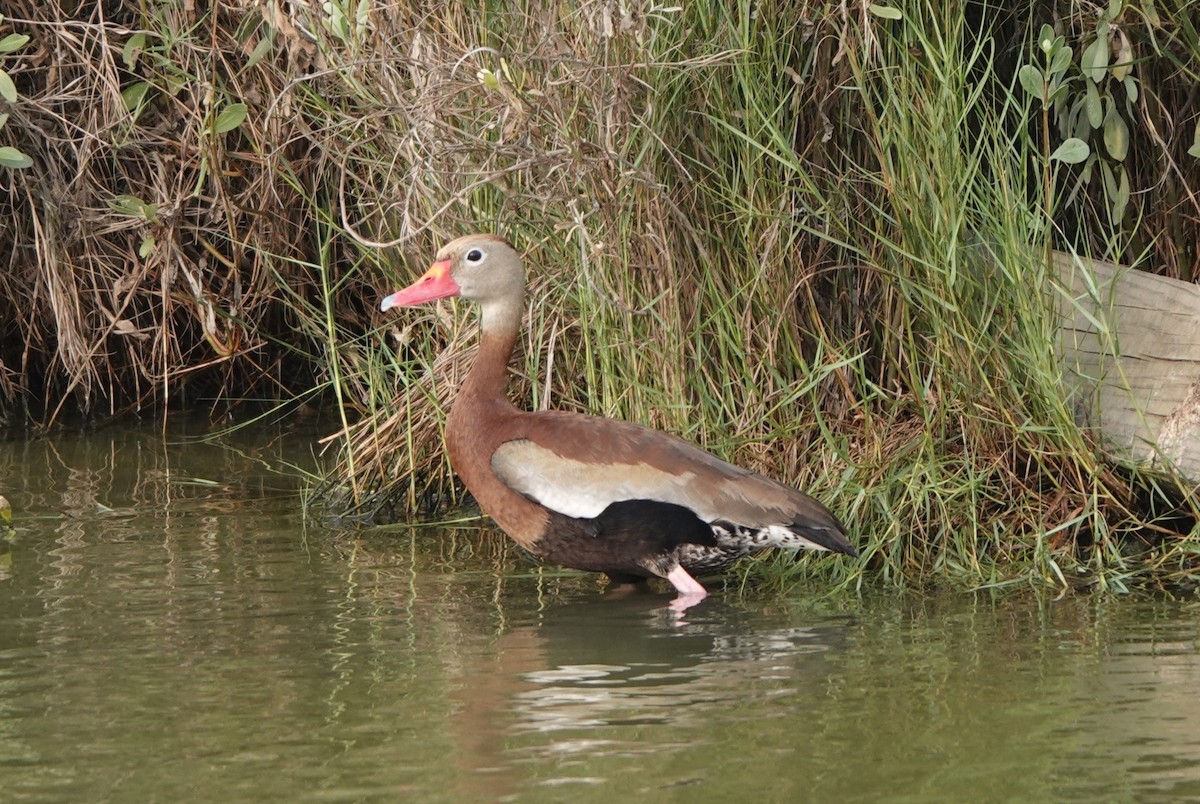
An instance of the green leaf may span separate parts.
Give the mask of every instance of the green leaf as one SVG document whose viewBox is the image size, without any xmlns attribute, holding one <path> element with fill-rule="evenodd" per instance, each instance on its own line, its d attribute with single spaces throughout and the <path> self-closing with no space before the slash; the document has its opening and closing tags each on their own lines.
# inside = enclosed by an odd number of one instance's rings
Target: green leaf
<svg viewBox="0 0 1200 804">
<path fill-rule="evenodd" d="M 479 81 L 486 87 L 493 90 L 497 90 L 501 87 L 499 76 L 490 69 L 484 68 L 477 71 L 476 76 Z"/>
<path fill-rule="evenodd" d="M 1127 125 L 1122 117 L 1111 106 L 1104 122 L 1103 138 L 1106 149 L 1111 156 L 1118 161 L 1124 160 L 1128 152 L 1129 142 L 1129 133 Z"/>
<path fill-rule="evenodd" d="M 1053 45 L 1055 38 L 1053 27 L 1048 24 L 1043 24 L 1039 32 L 1038 39 L 1038 46 L 1046 53 L 1051 53 L 1053 49 Z"/>
<path fill-rule="evenodd" d="M 1187 153 L 1196 158 L 1200 159 L 1200 120 L 1198 120 L 1196 126 L 1193 145 L 1188 149 Z"/>
<path fill-rule="evenodd" d="M 1093 129 L 1099 129 L 1104 121 L 1104 115 L 1102 102 L 1096 84 L 1089 82 L 1085 82 L 1086 86 L 1086 96 L 1085 105 L 1088 121 Z"/>
<path fill-rule="evenodd" d="M 214 123 L 214 132 L 218 134 L 222 134 L 235 129 L 239 127 L 247 116 L 247 105 L 240 103 L 234 103 L 229 105 L 219 113 Z"/>
<path fill-rule="evenodd" d="M 1055 50 L 1051 61 L 1050 70 L 1051 73 L 1061 73 L 1065 72 L 1071 63 L 1073 53 L 1071 47 L 1062 46 Z"/>
<path fill-rule="evenodd" d="M 1089 116 L 1083 107 L 1086 106 L 1086 99 L 1080 98 L 1077 102 L 1080 107 L 1073 120 L 1074 125 L 1069 131 L 1063 133 L 1063 137 L 1075 137 L 1083 140 L 1088 141 L 1094 128 L 1090 123 Z"/>
<path fill-rule="evenodd" d="M 890 6 L 882 5 L 872 3 L 867 6 L 869 11 L 876 16 L 884 19 L 895 20 L 899 20 L 904 16 L 900 10 Z"/>
<path fill-rule="evenodd" d="M 1028 64 L 1021 67 L 1018 73 L 1019 80 L 1025 91 L 1036 98 L 1041 99 L 1045 90 L 1045 81 L 1042 72 L 1034 65 Z"/>
<path fill-rule="evenodd" d="M 1082 98 L 1076 97 L 1071 101 L 1069 109 L 1065 98 L 1061 103 L 1056 104 L 1055 115 L 1059 137 L 1064 139 L 1073 136 L 1081 136 L 1076 133 L 1081 116 Z"/>
<path fill-rule="evenodd" d="M 1087 159 L 1090 149 L 1087 143 L 1080 139 L 1076 138 L 1068 138 L 1051 154 L 1050 158 L 1067 164 L 1077 164 Z"/>
<path fill-rule="evenodd" d="M 1058 104 L 1060 100 L 1064 100 L 1071 88 L 1070 82 L 1057 85 L 1052 84 L 1047 100 L 1048 103 Z"/>
<path fill-rule="evenodd" d="M 1104 190 L 1107 197 L 1111 199 L 1116 196 L 1117 186 L 1117 181 L 1112 168 L 1107 161 L 1100 161 Z"/>
<path fill-rule="evenodd" d="M 15 86 L 11 78 L 6 71 L 0 69 L 0 97 L 10 103 L 16 103 L 18 98 L 18 94 Z"/>
<path fill-rule="evenodd" d="M 0 166 L 15 169 L 26 169 L 33 165 L 32 158 L 15 148 L 10 146 L 0 146 Z"/>
<path fill-rule="evenodd" d="M 127 69 L 133 69 L 136 65 L 139 55 L 145 48 L 146 38 L 146 34 L 142 32 L 136 33 L 127 40 L 122 50 L 122 59 Z"/>
<path fill-rule="evenodd" d="M 1067 132 L 1072 129 L 1079 118 L 1083 103 L 1083 98 L 1077 95 L 1070 99 L 1063 101 L 1056 110 L 1056 117 L 1060 134 L 1064 137 L 1070 136 Z"/>
<path fill-rule="evenodd" d="M 1150 25 L 1157 28 L 1161 26 L 1161 21 L 1154 4 L 1153 0 L 1142 0 L 1142 8 L 1145 19 Z"/>
<path fill-rule="evenodd" d="M 1139 91 L 1136 79 L 1131 75 L 1125 77 L 1123 81 L 1129 103 L 1136 103 L 1139 96 Z"/>
<path fill-rule="evenodd" d="M 139 81 L 128 87 L 121 93 L 125 108 L 129 111 L 134 111 L 142 105 L 151 87 L 149 83 L 144 81 Z"/>
<path fill-rule="evenodd" d="M 168 71 L 165 76 L 166 90 L 171 97 L 177 96 L 184 87 L 188 86 L 191 80 L 189 77 L 176 71 Z"/>
<path fill-rule="evenodd" d="M 1106 76 L 1109 60 L 1109 49 L 1106 36 L 1098 36 L 1084 51 L 1081 58 L 1081 69 L 1086 76 L 1096 83 Z"/>
<path fill-rule="evenodd" d="M 1090 183 L 1094 167 L 1097 160 L 1095 154 L 1093 154 L 1088 157 L 1080 174 L 1080 183 L 1086 185 Z"/>
<path fill-rule="evenodd" d="M 1119 174 L 1118 185 L 1115 193 L 1111 200 L 1110 213 L 1110 219 L 1112 223 L 1117 224 L 1123 219 L 1131 194 L 1128 174 L 1123 165 L 1118 167 Z"/>
<path fill-rule="evenodd" d="M 141 200 L 133 196 L 127 195 L 119 195 L 109 200 L 108 204 L 111 209 L 117 212 L 130 215 L 138 215 L 144 204 Z"/>
<path fill-rule="evenodd" d="M 158 221 L 157 214 L 159 206 L 155 204 L 147 204 L 135 196 L 122 194 L 109 200 L 108 205 L 113 211 L 149 222 L 154 222 Z"/>
<path fill-rule="evenodd" d="M 334 34 L 341 40 L 346 41 L 349 33 L 349 22 L 343 9 L 341 3 L 329 2 L 325 2 L 323 7 L 329 16 L 327 23 Z"/>
<path fill-rule="evenodd" d="M 156 238 L 152 235 L 147 235 L 142 241 L 139 247 L 138 252 L 139 256 L 144 259 L 151 253 L 152 253 L 156 245 Z"/>
<path fill-rule="evenodd" d="M 254 48 L 249 57 L 245 65 L 245 69 L 251 68 L 261 60 L 267 53 L 271 52 L 274 43 L 273 36 L 263 37 Z"/>
<path fill-rule="evenodd" d="M 18 50 L 28 43 L 30 37 L 27 35 L 14 33 L 7 36 L 0 40 L 0 53 L 10 53 Z"/>
</svg>

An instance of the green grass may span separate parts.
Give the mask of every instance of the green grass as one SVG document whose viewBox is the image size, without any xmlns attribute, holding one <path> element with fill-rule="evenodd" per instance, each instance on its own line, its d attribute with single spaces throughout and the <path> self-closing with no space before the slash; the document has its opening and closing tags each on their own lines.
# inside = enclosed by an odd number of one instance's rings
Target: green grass
<svg viewBox="0 0 1200 804">
<path fill-rule="evenodd" d="M 0 286 L 0 297 L 36 297 L 62 263 L 77 280 L 57 356 L 31 318 L 19 324 L 48 381 L 90 398 L 177 400 L 190 377 L 230 399 L 266 386 L 285 401 L 303 396 L 337 407 L 340 419 L 320 500 L 368 521 L 454 506 L 458 493 L 442 450 L 442 425 L 477 334 L 473 310 L 453 303 L 380 316 L 377 300 L 422 272 L 440 243 L 471 231 L 498 231 L 528 255 L 530 305 L 511 390 L 521 405 L 590 411 L 658 426 L 820 497 L 848 522 L 862 560 L 778 557 L 746 562 L 739 583 L 784 587 L 813 578 L 843 589 L 864 584 L 1129 588 L 1140 583 L 1191 583 L 1196 569 L 1189 500 L 1167 479 L 1114 468 L 1073 420 L 1055 349 L 1060 294 L 1047 248 L 1150 263 L 1191 279 L 1199 217 L 1175 214 L 1200 197 L 1186 106 L 1200 53 L 1186 4 L 1161 4 L 1162 25 L 1138 24 L 1144 5 L 1122 6 L 1112 23 L 1135 40 L 1143 104 L 1115 105 L 1133 140 L 1122 169 L 1092 130 L 1094 179 L 1049 157 L 1062 137 L 1061 108 L 1042 110 L 1016 80 L 1019 65 L 1036 61 L 1037 10 L 919 0 L 894 21 L 855 6 L 757 2 L 671 6 L 517 3 L 474 3 L 420 16 L 400 5 L 356 4 L 364 16 L 330 14 L 348 3 L 292 9 L 276 20 L 162 3 L 120 24 L 150 33 L 136 65 L 98 67 L 70 90 L 101 92 L 97 128 L 128 138 L 108 151 L 113 177 L 97 169 L 78 180 L 83 207 L 106 210 L 84 256 L 60 254 Z M 87 329 L 87 321 L 113 322 L 102 302 L 113 288 L 132 288 L 123 315 L 154 338 L 109 340 Z M 1076 60 L 1095 37 L 1097 21 L 1086 9 L 1064 5 L 1059 16 Z M 163 219 L 131 221 L 105 200 L 134 186 Z M 30 135 L 16 143 L 43 162 L 68 161 L 70 139 Z M 1124 216 L 1112 216 L 1112 189 L 1096 176 L 1126 168 L 1135 189 Z M 119 92 L 145 79 L 152 101 L 132 119 Z M 248 108 L 238 128 L 218 134 L 210 123 L 237 101 Z M 33 109 L 58 109 L 52 88 L 41 94 L 18 74 Z M 1118 101 L 1125 85 L 1108 73 L 1096 86 Z M 8 205 L 38 193 L 18 175 Z M 1071 103 L 1091 81 L 1072 65 Z M 169 280 L 176 267 L 200 279 L 197 288 Z M 41 212 L 12 231 L 48 230 Z M 0 134 L 33 132 L 15 115 Z M 28 381 L 3 371 L 0 393 Z M 132 257 L 153 233 L 149 256 Z M 1173 165 L 1167 183 L 1154 165 Z"/>
<path fill-rule="evenodd" d="M 694 8 L 644 23 L 640 40 L 615 37 L 599 48 L 602 76 L 532 54 L 524 60 L 502 16 L 486 38 L 509 66 L 500 90 L 456 83 L 452 103 L 436 112 L 442 125 L 454 131 L 520 113 L 528 129 L 522 147 L 565 148 L 576 161 L 597 148 L 604 156 L 549 179 L 526 153 L 477 154 L 456 203 L 431 220 L 446 238 L 474 229 L 498 229 L 527 252 L 532 285 L 528 330 L 514 394 L 522 404 L 577 409 L 648 423 L 686 436 L 736 462 L 807 489 L 845 518 L 864 556 L 858 561 L 784 555 L 744 563 L 740 584 L 784 587 L 817 578 L 838 588 L 877 582 L 903 586 L 942 583 L 971 588 L 1023 585 L 1125 589 L 1145 579 L 1187 576 L 1189 540 L 1178 537 L 1148 563 L 1129 536 L 1147 514 L 1131 503 L 1139 486 L 1111 470 L 1073 419 L 1054 348 L 1060 295 L 1042 246 L 1081 248 L 1113 240 L 1112 231 L 1096 230 L 1096 240 L 1067 241 L 1061 224 L 1067 178 L 1035 132 L 1037 114 L 990 39 L 974 37 L 952 3 L 906 5 L 903 23 L 825 15 L 809 24 L 784 3 Z M 448 317 L 408 311 L 385 327 L 404 336 L 380 351 L 399 380 L 400 406 L 366 418 L 346 455 L 370 456 L 362 487 L 404 491 L 409 507 L 450 480 L 438 433 L 454 377 L 461 375 L 476 328 L 470 308 L 450 306 Z M 578 15 L 554 22 L 575 43 L 593 42 Z M 472 182 L 496 164 L 506 164 L 485 191 Z"/>
</svg>

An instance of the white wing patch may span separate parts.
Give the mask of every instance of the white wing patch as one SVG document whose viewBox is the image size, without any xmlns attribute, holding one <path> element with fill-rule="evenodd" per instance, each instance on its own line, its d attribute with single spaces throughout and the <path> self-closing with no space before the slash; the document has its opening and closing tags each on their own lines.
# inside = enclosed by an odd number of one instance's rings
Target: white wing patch
<svg viewBox="0 0 1200 804">
<path fill-rule="evenodd" d="M 704 521 L 711 521 L 715 516 L 697 506 L 688 492 L 695 473 L 674 474 L 645 464 L 594 464 L 563 457 L 528 440 L 504 442 L 493 454 L 491 464 L 499 479 L 513 489 L 534 499 L 545 507 L 574 518 L 595 518 L 613 502 L 631 499 L 648 499 L 674 503 L 692 508 Z"/>
</svg>

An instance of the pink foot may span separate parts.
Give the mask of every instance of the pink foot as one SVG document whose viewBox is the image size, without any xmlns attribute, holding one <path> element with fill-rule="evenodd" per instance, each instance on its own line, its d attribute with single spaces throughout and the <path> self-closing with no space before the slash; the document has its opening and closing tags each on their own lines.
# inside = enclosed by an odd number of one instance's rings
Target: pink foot
<svg viewBox="0 0 1200 804">
<path fill-rule="evenodd" d="M 673 585 L 680 595 L 669 604 L 671 609 L 681 612 L 701 602 L 708 594 L 702 585 L 697 581 L 681 566 L 677 566 L 665 576 Z"/>
</svg>

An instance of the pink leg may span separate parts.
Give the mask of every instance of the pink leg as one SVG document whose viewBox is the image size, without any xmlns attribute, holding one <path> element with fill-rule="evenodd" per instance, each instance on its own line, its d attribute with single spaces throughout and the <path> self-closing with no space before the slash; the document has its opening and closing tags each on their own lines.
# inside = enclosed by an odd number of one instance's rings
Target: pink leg
<svg viewBox="0 0 1200 804">
<path fill-rule="evenodd" d="M 681 566 L 677 566 L 669 572 L 666 577 L 673 585 L 679 594 L 677 598 L 671 602 L 670 607 L 677 611 L 683 611 L 699 603 L 707 596 L 707 592 L 701 584 L 697 581 Z"/>
</svg>

